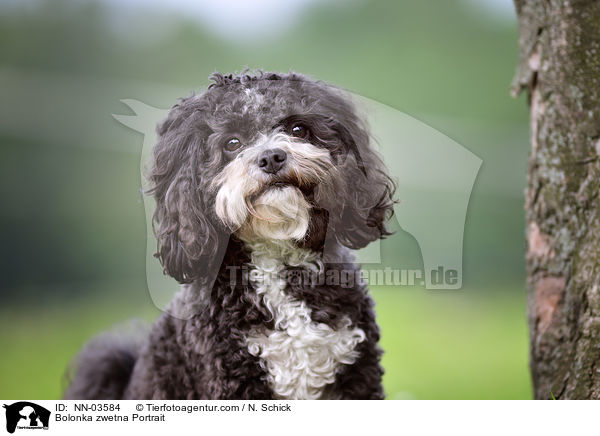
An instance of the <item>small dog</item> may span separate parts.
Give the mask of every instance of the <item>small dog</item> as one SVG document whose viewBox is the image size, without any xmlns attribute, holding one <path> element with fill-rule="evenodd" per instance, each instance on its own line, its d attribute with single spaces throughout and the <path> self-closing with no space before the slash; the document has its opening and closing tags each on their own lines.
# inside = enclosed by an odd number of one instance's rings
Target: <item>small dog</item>
<svg viewBox="0 0 600 436">
<path fill-rule="evenodd" d="M 149 180 L 156 203 L 154 226 L 158 242 L 158 254 L 165 272 L 183 285 L 170 305 L 170 314 L 164 313 L 143 340 L 128 340 L 120 336 L 103 335 L 89 343 L 75 361 L 76 369 L 64 396 L 73 399 L 383 399 L 380 340 L 372 301 L 363 282 L 355 279 L 360 272 L 350 251 L 389 234 L 384 224 L 393 212 L 395 185 L 377 153 L 371 148 L 369 134 L 348 96 L 341 90 L 295 73 L 262 73 L 233 75 L 212 74 L 210 87 L 202 94 L 180 100 L 159 127 Z"/>
</svg>

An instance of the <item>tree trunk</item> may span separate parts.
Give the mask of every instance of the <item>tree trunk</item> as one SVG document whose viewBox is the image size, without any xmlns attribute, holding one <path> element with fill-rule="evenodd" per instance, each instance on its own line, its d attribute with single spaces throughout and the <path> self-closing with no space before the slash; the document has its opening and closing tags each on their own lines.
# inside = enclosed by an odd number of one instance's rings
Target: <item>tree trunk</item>
<svg viewBox="0 0 600 436">
<path fill-rule="evenodd" d="M 520 62 L 513 85 L 514 96 L 524 89 L 528 91 L 531 114 L 531 147 L 525 204 L 527 224 L 528 315 L 530 332 L 530 362 L 535 399 L 600 399 L 600 200 L 598 195 L 600 178 L 600 0 L 515 0 L 519 23 Z"/>
</svg>

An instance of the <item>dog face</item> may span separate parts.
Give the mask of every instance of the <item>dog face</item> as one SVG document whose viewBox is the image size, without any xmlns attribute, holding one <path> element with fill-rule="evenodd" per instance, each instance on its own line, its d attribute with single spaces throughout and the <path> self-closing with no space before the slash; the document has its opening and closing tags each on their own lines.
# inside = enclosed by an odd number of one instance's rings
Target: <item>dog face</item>
<svg viewBox="0 0 600 436">
<path fill-rule="evenodd" d="M 211 76 L 213 82 L 203 94 L 181 100 L 158 128 L 159 139 L 154 149 L 154 161 L 148 178 L 157 204 L 154 216 L 154 226 L 159 245 L 157 254 L 166 272 L 182 283 L 193 281 L 203 274 L 203 270 L 218 258 L 217 253 L 232 233 L 245 242 L 260 240 L 289 240 L 303 247 L 319 249 L 328 237 L 350 248 L 362 248 L 370 242 L 388 234 L 384 224 L 393 211 L 393 195 L 395 187 L 379 157 L 369 144 L 369 135 L 348 97 L 339 90 L 296 74 L 261 73 L 257 75 L 224 76 L 219 74 Z"/>
</svg>

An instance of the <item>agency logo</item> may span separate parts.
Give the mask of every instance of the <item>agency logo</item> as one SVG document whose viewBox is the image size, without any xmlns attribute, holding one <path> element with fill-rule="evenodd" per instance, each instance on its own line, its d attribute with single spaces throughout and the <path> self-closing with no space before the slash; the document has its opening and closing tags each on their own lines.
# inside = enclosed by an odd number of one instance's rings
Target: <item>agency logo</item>
<svg viewBox="0 0 600 436">
<path fill-rule="evenodd" d="M 10 433 L 14 433 L 16 429 L 48 429 L 50 416 L 51 412 L 43 407 L 31 402 L 22 401 L 7 405 L 2 405 L 6 410 L 6 430 Z"/>
<path fill-rule="evenodd" d="M 358 260 L 367 275 L 369 284 L 401 286 L 421 286 L 427 289 L 460 289 L 462 285 L 463 237 L 469 201 L 482 160 L 467 149 L 442 133 L 405 113 L 370 99 L 353 94 L 353 99 L 366 117 L 373 136 L 373 145 L 381 155 L 390 175 L 398 187 L 396 196 L 399 201 L 395 206 L 395 222 L 389 223 L 412 236 L 418 245 L 421 259 L 415 259 L 413 264 L 424 266 L 418 270 L 403 268 L 403 264 L 394 264 L 394 258 L 384 259 L 381 241 L 377 240 L 357 252 Z M 178 283 L 166 274 L 154 255 L 158 246 L 153 230 L 152 217 L 156 207 L 153 196 L 143 195 L 147 229 L 146 274 L 150 296 L 157 307 L 179 318 L 189 318 L 194 313 L 172 313 L 168 305 L 179 288 Z M 143 172 L 152 160 L 152 149 L 157 140 L 156 124 L 167 116 L 168 111 L 153 107 L 137 100 L 125 99 L 123 103 L 133 111 L 134 115 L 112 115 L 122 124 L 144 135 L 141 157 L 141 185 L 148 188 Z M 206 274 L 207 286 L 214 282 L 219 268 L 214 268 Z M 223 246 L 217 247 L 216 256 L 224 256 L 228 238 L 222 238 Z"/>
</svg>

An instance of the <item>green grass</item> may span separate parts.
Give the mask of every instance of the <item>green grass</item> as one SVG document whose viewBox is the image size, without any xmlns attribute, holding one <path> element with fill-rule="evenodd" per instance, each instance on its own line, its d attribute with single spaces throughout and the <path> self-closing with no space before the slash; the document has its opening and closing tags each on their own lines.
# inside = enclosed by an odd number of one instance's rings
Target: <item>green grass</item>
<svg viewBox="0 0 600 436">
<path fill-rule="evenodd" d="M 419 399 L 522 399 L 531 397 L 527 364 L 527 338 L 524 296 L 510 289 L 480 292 L 475 290 L 435 292 L 412 289 L 388 288 L 374 289 L 373 294 L 377 303 L 378 321 L 382 329 L 382 346 L 385 351 L 383 362 L 386 372 L 384 379 L 388 399 L 414 398 Z M 112 292 L 94 300 L 76 300 L 46 309 L 4 306 L 0 311 L 0 347 L 3 351 L 0 361 L 0 397 L 8 399 L 55 399 L 60 397 L 62 376 L 69 361 L 87 339 L 117 323 L 133 318 L 152 320 L 159 312 L 142 292 L 138 299 L 117 297 Z M 126 287 L 122 287 L 121 295 L 127 295 Z"/>
<path fill-rule="evenodd" d="M 146 295 L 139 292 L 141 298 L 133 299 L 127 286 L 109 285 L 104 290 L 110 289 L 110 293 L 94 292 L 96 296 L 92 299 L 60 300 L 60 305 L 50 306 L 36 303 L 30 307 L 20 306 L 3 306 L 0 310 L 0 347 L 3 351 L 0 360 L 0 398 L 15 399 L 60 399 L 63 386 L 63 376 L 68 363 L 86 341 L 98 333 L 133 318 L 151 320 L 157 316 L 158 312 Z"/>
<path fill-rule="evenodd" d="M 531 399 L 531 393 L 528 369 L 528 341 L 525 308 L 525 297 L 511 289 L 454 291 L 428 291 L 409 289 L 382 288 L 374 290 L 377 307 L 378 321 L 382 329 L 383 365 L 385 369 L 384 383 L 388 399 L 414 398 L 419 399 Z"/>
</svg>

